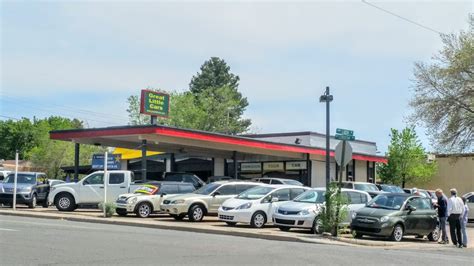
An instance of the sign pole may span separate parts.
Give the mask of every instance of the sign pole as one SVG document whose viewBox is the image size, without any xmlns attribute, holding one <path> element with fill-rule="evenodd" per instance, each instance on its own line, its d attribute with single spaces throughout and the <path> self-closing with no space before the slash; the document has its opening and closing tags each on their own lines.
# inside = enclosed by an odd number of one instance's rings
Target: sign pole
<svg viewBox="0 0 474 266">
<path fill-rule="evenodd" d="M 107 195 L 107 191 L 108 177 L 107 173 L 108 163 L 108 153 L 106 150 L 104 158 L 104 179 L 103 177 L 104 183 L 104 204 L 103 209 L 104 213 L 104 217 L 107 217 L 106 213 Z"/>
<path fill-rule="evenodd" d="M 17 187 L 18 169 L 19 159 L 19 155 L 18 151 L 16 151 L 15 156 L 15 168 L 14 181 L 13 198 L 13 209 L 15 212 L 16 208 L 16 203 Z"/>
<path fill-rule="evenodd" d="M 338 199 L 336 209 L 336 215 L 335 217 L 336 219 L 334 231 L 334 236 L 337 236 L 338 232 L 339 216 L 340 202 Z M 339 198 L 340 194 L 341 194 L 342 180 L 344 170 L 344 166 L 341 166 L 341 169 L 339 179 L 337 192 L 337 196 L 335 196 Z M 343 140 L 342 142 L 342 146 L 341 161 L 344 162 L 345 158 L 346 140 Z"/>
</svg>

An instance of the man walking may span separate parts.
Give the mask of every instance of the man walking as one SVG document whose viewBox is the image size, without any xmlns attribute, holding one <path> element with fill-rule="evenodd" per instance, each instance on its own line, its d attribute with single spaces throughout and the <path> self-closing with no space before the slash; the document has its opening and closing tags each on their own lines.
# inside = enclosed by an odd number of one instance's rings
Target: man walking
<svg viewBox="0 0 474 266">
<path fill-rule="evenodd" d="M 450 190 L 451 196 L 448 202 L 448 219 L 449 223 L 452 242 L 456 247 L 462 248 L 463 246 L 462 240 L 461 225 L 461 217 L 464 211 L 464 206 L 463 202 L 461 198 L 457 197 L 457 190 L 453 188 Z"/>
<path fill-rule="evenodd" d="M 448 244 L 449 242 L 446 230 L 446 222 L 448 214 L 448 201 L 442 190 L 438 188 L 435 193 L 437 197 L 437 202 L 435 206 L 437 207 L 439 220 L 440 227 L 442 235 L 442 240 L 438 243 L 443 244 Z"/>
</svg>

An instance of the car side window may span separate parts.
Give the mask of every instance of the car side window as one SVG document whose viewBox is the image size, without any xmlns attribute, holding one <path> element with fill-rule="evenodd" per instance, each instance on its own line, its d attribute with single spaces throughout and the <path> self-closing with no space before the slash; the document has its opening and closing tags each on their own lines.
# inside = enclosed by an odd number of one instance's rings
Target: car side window
<svg viewBox="0 0 474 266">
<path fill-rule="evenodd" d="M 162 185 L 161 189 L 158 192 L 158 194 L 166 193 L 167 194 L 177 194 L 179 191 L 178 185 L 172 185 L 168 184 L 166 185 Z"/>
<path fill-rule="evenodd" d="M 166 176 L 165 180 L 168 181 L 182 182 L 183 180 L 182 176 L 178 175 L 170 175 Z"/>
<path fill-rule="evenodd" d="M 362 204 L 367 202 L 365 195 L 361 193 L 354 192 L 350 192 L 348 193 L 349 195 L 351 204 Z"/>
<path fill-rule="evenodd" d="M 267 184 L 270 184 L 271 180 L 269 179 L 260 179 L 259 182 Z"/>
<path fill-rule="evenodd" d="M 273 179 L 272 181 L 271 179 L 271 184 L 278 184 L 279 185 L 284 183 L 282 181 Z"/>
<path fill-rule="evenodd" d="M 97 173 L 99 174 L 95 174 L 88 177 L 83 182 L 84 185 L 93 185 L 104 184 L 103 178 L 103 174 L 101 173 Z"/>
<path fill-rule="evenodd" d="M 291 189 L 290 190 L 290 199 L 292 200 L 299 195 L 305 191 L 303 188 L 293 188 Z"/>
<path fill-rule="evenodd" d="M 431 206 L 430 199 L 422 198 L 416 198 L 411 201 L 410 202 L 409 204 L 414 207 L 418 210 L 427 210 L 431 209 Z"/>
<path fill-rule="evenodd" d="M 198 182 L 194 176 L 190 175 L 185 175 L 183 179 L 184 182 L 191 183 L 195 185 L 195 186 L 198 185 Z"/>
<path fill-rule="evenodd" d="M 239 194 L 246 190 L 251 188 L 256 186 L 254 185 L 249 185 L 240 184 L 236 185 L 236 193 Z"/>
<path fill-rule="evenodd" d="M 236 186 L 234 185 L 223 185 L 216 191 L 220 194 L 218 195 L 235 195 L 237 194 L 236 190 Z"/>
<path fill-rule="evenodd" d="M 120 184 L 124 183 L 125 178 L 125 174 L 123 173 L 113 173 L 109 174 L 109 184 Z"/>
<path fill-rule="evenodd" d="M 190 193 L 194 191 L 195 190 L 194 186 L 186 184 L 182 184 L 180 185 L 179 186 L 179 192 L 182 193 Z"/>
<path fill-rule="evenodd" d="M 290 200 L 290 189 L 286 188 L 287 189 L 280 189 L 272 193 L 272 197 L 277 197 L 279 201 L 286 201 Z"/>
<path fill-rule="evenodd" d="M 352 189 L 353 188 L 352 183 L 342 183 L 342 188 L 347 188 Z"/>
</svg>

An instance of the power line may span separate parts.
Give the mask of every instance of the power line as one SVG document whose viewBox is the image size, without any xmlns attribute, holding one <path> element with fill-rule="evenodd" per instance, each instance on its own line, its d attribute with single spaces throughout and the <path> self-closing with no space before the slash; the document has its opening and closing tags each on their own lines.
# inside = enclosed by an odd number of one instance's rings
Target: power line
<svg viewBox="0 0 474 266">
<path fill-rule="evenodd" d="M 0 116 L 1 117 L 14 120 L 21 120 L 21 119 L 13 117 L 1 115 Z"/>
<path fill-rule="evenodd" d="M 417 22 L 401 16 L 395 13 L 388 10 L 382 8 L 366 1 L 367 0 L 361 0 L 362 2 L 363 3 L 373 7 L 391 15 L 399 18 L 405 21 L 413 24 L 430 31 L 441 35 L 443 34 L 445 34 L 432 28 L 421 24 Z"/>
</svg>

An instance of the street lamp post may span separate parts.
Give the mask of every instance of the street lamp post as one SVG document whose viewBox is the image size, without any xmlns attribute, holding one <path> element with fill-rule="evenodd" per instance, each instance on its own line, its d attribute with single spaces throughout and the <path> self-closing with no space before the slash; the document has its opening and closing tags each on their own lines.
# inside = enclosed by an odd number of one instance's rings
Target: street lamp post
<svg viewBox="0 0 474 266">
<path fill-rule="evenodd" d="M 330 103 L 333 99 L 333 97 L 330 93 L 330 88 L 326 86 L 326 89 L 323 95 L 321 95 L 319 101 L 321 102 L 325 102 L 326 104 L 326 188 L 328 192 L 330 180 Z"/>
</svg>

